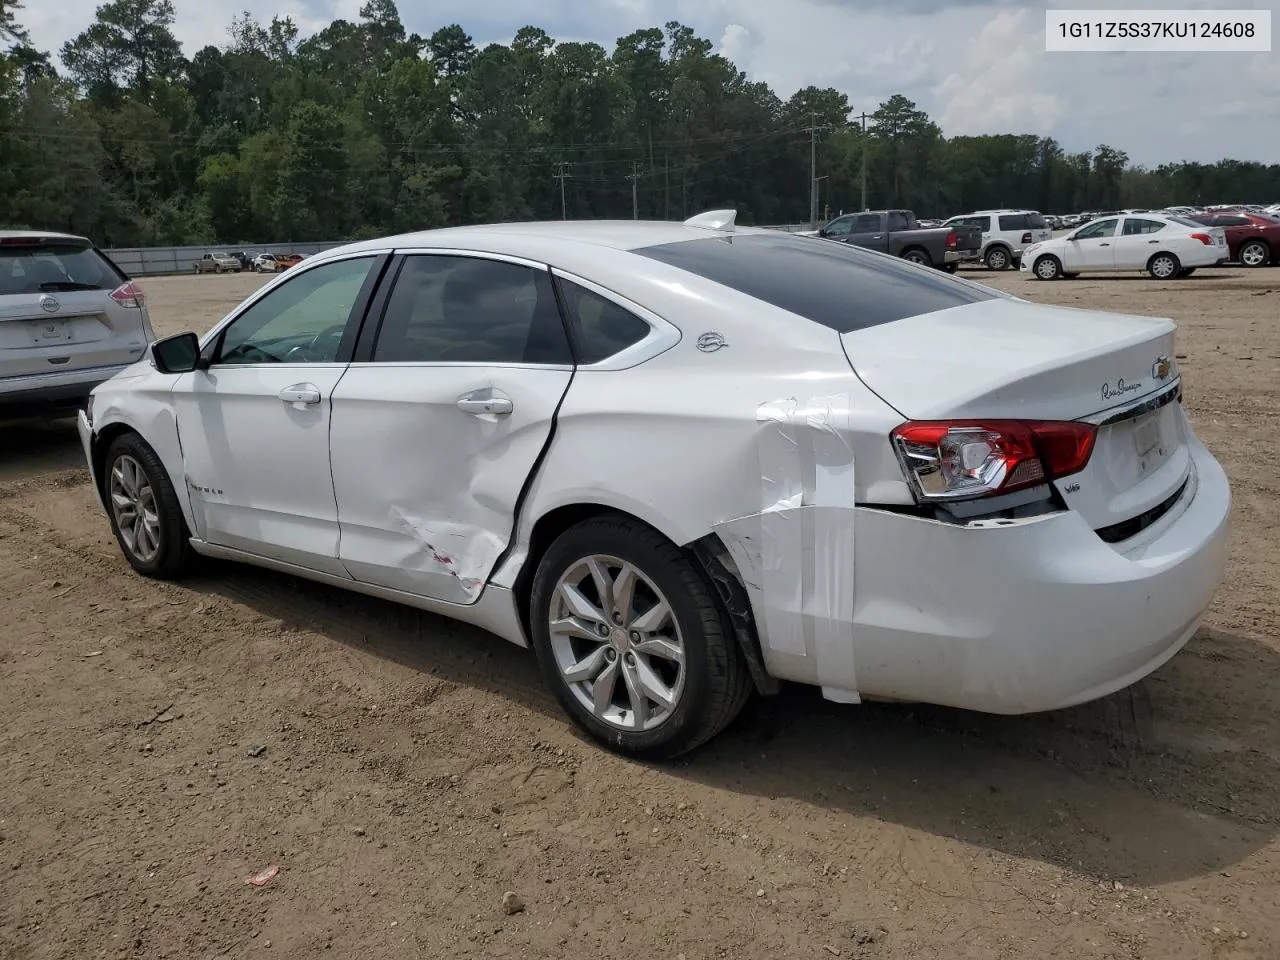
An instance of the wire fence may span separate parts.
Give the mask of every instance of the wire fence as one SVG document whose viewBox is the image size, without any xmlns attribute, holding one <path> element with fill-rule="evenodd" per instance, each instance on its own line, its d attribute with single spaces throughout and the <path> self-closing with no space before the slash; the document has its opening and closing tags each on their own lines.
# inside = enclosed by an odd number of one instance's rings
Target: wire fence
<svg viewBox="0 0 1280 960">
<path fill-rule="evenodd" d="M 249 245 L 142 247 L 128 248 L 110 248 L 103 251 L 130 277 L 162 276 L 194 272 L 196 263 L 209 253 L 244 253 L 251 257 L 264 253 L 310 256 L 349 242 L 344 240 L 327 242 L 295 243 L 276 243 Z M 770 225 L 763 228 L 793 233 L 808 230 L 809 224 Z"/>
</svg>

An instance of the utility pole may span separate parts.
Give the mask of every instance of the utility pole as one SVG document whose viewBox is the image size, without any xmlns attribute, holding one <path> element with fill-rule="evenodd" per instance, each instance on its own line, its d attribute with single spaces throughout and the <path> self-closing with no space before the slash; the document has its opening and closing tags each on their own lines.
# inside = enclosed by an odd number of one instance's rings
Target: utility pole
<svg viewBox="0 0 1280 960">
<path fill-rule="evenodd" d="M 811 159 L 810 182 L 810 230 L 817 230 L 818 204 L 816 168 L 816 135 L 821 130 L 825 130 L 826 126 L 819 126 L 817 122 L 817 113 L 811 113 L 811 126 L 804 130 L 810 134 Z"/>
<path fill-rule="evenodd" d="M 868 116 L 865 111 L 860 114 L 862 137 L 861 176 L 861 208 L 864 212 L 867 208 L 867 185 L 868 151 L 867 130 L 866 123 Z"/>
<path fill-rule="evenodd" d="M 566 220 L 565 182 L 567 177 L 566 169 L 567 165 L 564 161 L 559 162 L 560 171 L 554 177 L 560 181 L 560 192 L 562 212 L 562 220 Z"/>
<path fill-rule="evenodd" d="M 626 178 L 631 180 L 632 188 L 633 220 L 638 220 L 638 203 L 637 186 L 639 174 L 639 161 L 632 160 L 632 174 Z"/>
</svg>

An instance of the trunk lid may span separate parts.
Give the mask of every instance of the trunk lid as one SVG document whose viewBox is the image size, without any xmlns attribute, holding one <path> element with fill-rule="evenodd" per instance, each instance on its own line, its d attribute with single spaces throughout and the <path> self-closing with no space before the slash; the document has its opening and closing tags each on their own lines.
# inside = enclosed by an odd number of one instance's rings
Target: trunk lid
<svg viewBox="0 0 1280 960">
<path fill-rule="evenodd" d="M 843 334 L 844 350 L 860 380 L 909 420 L 1005 419 L 1088 420 L 1100 423 L 1095 450 L 1085 471 L 1056 481 L 1061 494 L 1096 529 L 1108 528 L 1150 511 L 1178 493 L 1186 479 L 1190 462 L 1186 423 L 1179 402 L 1158 402 L 1177 389 L 1173 321 L 1042 305 L 1001 297 Z"/>
</svg>

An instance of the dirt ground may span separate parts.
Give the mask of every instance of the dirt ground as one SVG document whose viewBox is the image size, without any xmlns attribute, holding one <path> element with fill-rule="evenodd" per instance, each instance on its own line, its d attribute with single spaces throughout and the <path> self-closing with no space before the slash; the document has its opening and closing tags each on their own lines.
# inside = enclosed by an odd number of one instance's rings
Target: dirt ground
<svg viewBox="0 0 1280 960">
<path fill-rule="evenodd" d="M 1208 271 L 1170 284 L 1132 277 L 1040 284 L 1014 274 L 969 274 L 1038 300 L 1175 318 L 1188 406 L 1198 431 L 1232 476 L 1235 500 L 1230 572 L 1204 627 L 1182 654 L 1135 689 L 1077 710 L 1028 718 L 996 718 L 930 708 L 829 705 L 806 689 L 751 708 L 730 732 L 678 765 L 654 768 L 614 757 L 579 738 L 541 686 L 530 654 L 461 624 L 264 572 L 218 564 L 183 585 L 157 585 L 129 572 L 93 499 L 70 423 L 0 428 L 0 745 L 0 958 L 113 957 L 347 957 L 982 958 L 1272 958 L 1280 956 L 1280 625 L 1280 442 L 1280 269 Z M 159 330 L 205 329 L 261 281 L 249 275 L 144 280 Z M 272 864 L 280 872 L 260 889 L 245 879 Z M 503 892 L 516 891 L 527 909 L 507 916 Z"/>
</svg>

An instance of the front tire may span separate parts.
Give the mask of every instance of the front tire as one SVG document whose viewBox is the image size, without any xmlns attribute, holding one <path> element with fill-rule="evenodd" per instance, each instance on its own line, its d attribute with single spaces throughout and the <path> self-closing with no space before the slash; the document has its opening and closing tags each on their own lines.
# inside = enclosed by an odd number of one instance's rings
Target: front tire
<svg viewBox="0 0 1280 960">
<path fill-rule="evenodd" d="M 1047 281 L 1056 280 L 1063 276 L 1062 264 L 1056 256 L 1050 255 L 1044 255 L 1037 259 L 1033 265 L 1033 272 L 1039 280 Z"/>
<path fill-rule="evenodd" d="M 1182 269 L 1179 259 L 1174 254 L 1167 252 L 1159 252 L 1151 257 L 1147 265 L 1147 272 L 1154 278 L 1160 280 L 1168 280 L 1177 278 Z"/>
<path fill-rule="evenodd" d="M 1267 244 L 1259 240 L 1249 240 L 1238 250 L 1238 259 L 1241 265 L 1248 268 L 1259 268 L 1267 265 L 1271 259 L 1271 251 Z"/>
<path fill-rule="evenodd" d="M 693 749 L 715 736 L 737 716 L 751 691 L 749 675 L 735 637 L 709 583 L 688 557 L 657 532 L 629 518 L 601 517 L 575 524 L 552 544 L 537 567 L 531 597 L 531 630 L 534 648 L 546 681 L 569 717 L 596 740 L 618 752 L 648 759 L 669 759 Z"/>
<path fill-rule="evenodd" d="M 176 493 L 160 460 L 152 448 L 136 433 L 126 433 L 111 443 L 104 459 L 103 486 L 112 530 L 126 559 L 135 570 L 148 577 L 165 580 L 177 579 L 191 567 L 194 554 Z"/>
</svg>

